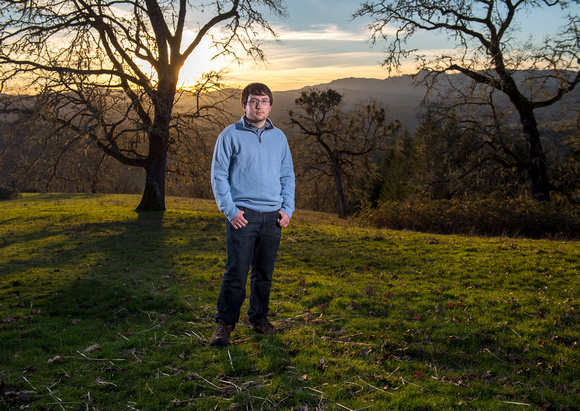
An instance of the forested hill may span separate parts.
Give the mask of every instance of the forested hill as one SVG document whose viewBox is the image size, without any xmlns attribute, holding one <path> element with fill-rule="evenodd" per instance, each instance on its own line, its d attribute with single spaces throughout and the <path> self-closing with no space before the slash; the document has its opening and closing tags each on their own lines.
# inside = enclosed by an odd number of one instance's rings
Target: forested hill
<svg viewBox="0 0 580 411">
<path fill-rule="evenodd" d="M 326 84 L 314 86 L 320 89 L 333 89 L 344 95 L 347 103 L 353 103 L 359 100 L 377 99 L 387 103 L 389 108 L 389 116 L 392 120 L 397 119 L 409 128 L 413 128 L 417 125 L 416 110 L 425 94 L 425 88 L 414 87 L 411 77 L 406 75 L 385 79 L 353 78 L 338 79 Z M 294 102 L 301 92 L 312 87 L 306 87 L 299 90 L 273 92 L 277 108 L 271 113 L 274 121 L 281 115 L 286 116 L 287 110 L 294 108 Z"/>
<path fill-rule="evenodd" d="M 402 124 L 410 129 L 414 129 L 418 125 L 417 110 L 427 90 L 422 86 L 414 86 L 411 76 L 404 75 L 384 79 L 358 78 L 354 77 L 334 80 L 330 82 L 296 90 L 280 91 L 274 92 L 275 106 L 271 115 L 272 120 L 278 125 L 282 125 L 287 122 L 287 111 L 295 108 L 294 102 L 301 92 L 314 87 L 321 89 L 333 89 L 344 95 L 346 103 L 353 103 L 360 100 L 376 99 L 385 102 L 388 106 L 390 120 L 398 119 Z M 550 107 L 535 110 L 539 121 L 547 121 L 562 120 L 562 114 L 566 117 L 576 115 L 580 107 L 580 89 L 576 88 L 573 92 L 563 97 L 562 101 Z M 504 109 L 512 111 L 513 107 L 509 105 L 506 98 L 500 93 L 496 93 L 495 101 Z M 457 86 L 465 81 L 465 76 L 458 74 L 448 74 L 452 77 L 449 83 Z M 238 101 L 232 108 L 234 113 L 243 114 Z M 260 80 L 267 83 L 267 78 Z M 523 77 L 523 73 L 515 78 Z M 514 122 L 519 120 L 514 116 Z"/>
</svg>

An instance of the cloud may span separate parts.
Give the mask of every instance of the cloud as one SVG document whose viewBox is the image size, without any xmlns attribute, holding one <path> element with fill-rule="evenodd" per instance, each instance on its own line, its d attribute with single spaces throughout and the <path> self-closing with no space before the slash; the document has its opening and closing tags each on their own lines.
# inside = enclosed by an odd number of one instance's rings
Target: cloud
<svg viewBox="0 0 580 411">
<path fill-rule="evenodd" d="M 298 67 L 274 70 L 258 69 L 250 69 L 246 67 L 241 70 L 236 70 L 229 75 L 227 79 L 228 82 L 236 85 L 243 85 L 253 81 L 262 81 L 267 83 L 272 90 L 278 91 L 298 89 L 308 85 L 310 86 L 327 83 L 337 79 L 351 77 L 380 78 L 386 78 L 389 74 L 378 65 L 374 66 L 363 65 L 359 66 L 342 66 L 326 66 L 322 69 L 319 67 Z"/>
<path fill-rule="evenodd" d="M 241 66 L 232 66 L 226 81 L 235 85 L 241 86 L 253 81 L 261 81 L 267 83 L 272 89 L 277 91 L 299 89 L 307 85 L 324 84 L 336 79 L 351 77 L 380 78 L 385 78 L 389 76 L 388 72 L 380 63 L 384 58 L 384 51 L 380 48 L 371 48 L 368 44 L 358 41 L 351 36 L 346 39 L 344 33 L 333 31 L 332 27 L 326 26 L 317 31 L 301 32 L 299 36 L 290 34 L 284 38 L 282 44 L 268 43 L 263 45 L 267 60 L 267 64 L 255 64 L 247 61 Z M 402 68 L 406 72 L 413 72 L 415 68 L 410 66 Z"/>
<path fill-rule="evenodd" d="M 292 52 L 282 52 L 280 53 L 268 52 L 268 67 L 274 70 L 303 67 L 319 69 L 328 66 L 358 66 L 364 64 L 375 66 L 379 64 L 381 55 L 375 52 L 369 51 L 355 51 L 333 52 L 318 50 L 304 50 L 300 48 L 294 48 Z"/>
<path fill-rule="evenodd" d="M 273 28 L 278 34 L 278 39 L 282 41 L 304 41 L 315 40 L 319 41 L 323 40 L 328 41 L 361 41 L 363 42 L 368 40 L 368 36 L 365 31 L 360 31 L 346 30 L 339 28 L 339 25 L 329 23 L 327 24 L 317 24 L 308 26 L 308 29 L 304 30 L 293 30 L 285 26 L 277 26 Z"/>
<path fill-rule="evenodd" d="M 232 69 L 226 80 L 230 84 L 241 86 L 253 81 L 259 81 L 267 83 L 272 89 L 278 91 L 298 89 L 308 85 L 315 85 L 328 83 L 336 79 L 352 77 L 369 78 L 386 78 L 390 74 L 380 63 L 382 55 L 376 52 L 368 51 L 351 51 L 328 53 L 321 51 L 306 53 L 300 52 L 301 48 L 297 47 L 290 49 L 284 47 L 278 52 L 268 52 L 268 65 L 251 65 L 245 64 Z M 403 73 L 411 73 L 415 71 L 414 64 L 410 63 L 401 68 Z"/>
</svg>

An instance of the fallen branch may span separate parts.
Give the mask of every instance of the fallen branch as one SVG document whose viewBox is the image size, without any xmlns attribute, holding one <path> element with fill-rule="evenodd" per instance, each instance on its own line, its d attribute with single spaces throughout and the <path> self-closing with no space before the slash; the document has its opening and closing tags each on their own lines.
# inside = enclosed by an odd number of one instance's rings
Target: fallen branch
<svg viewBox="0 0 580 411">
<path fill-rule="evenodd" d="M 510 329 L 511 331 L 515 333 L 518 337 L 522 338 L 521 335 L 516 332 L 516 331 L 511 328 Z"/>
<path fill-rule="evenodd" d="M 321 336 L 321 341 L 339 344 L 344 344 L 360 346 L 373 346 L 373 344 L 368 343 L 356 342 L 348 341 L 336 340 L 332 339 L 329 337 L 323 336 L 322 338 Z M 346 338 L 351 338 L 349 337 L 343 337 Z"/>
<path fill-rule="evenodd" d="M 24 381 L 25 381 L 29 384 L 32 389 L 36 390 L 36 389 L 24 375 L 23 377 L 22 377 Z"/>
<path fill-rule="evenodd" d="M 242 389 L 240 387 L 233 383 L 229 381 L 223 380 L 222 381 L 221 379 L 217 381 L 219 381 L 223 383 L 231 385 L 235 388 L 238 393 L 241 393 L 242 391 Z"/>
<path fill-rule="evenodd" d="M 54 395 L 52 391 L 51 391 L 49 387 L 46 387 L 46 388 L 50 395 L 57 403 L 63 411 L 65 411 L 65 409 L 62 404 L 62 400 Z"/>
<path fill-rule="evenodd" d="M 392 372 L 387 376 L 387 378 L 391 377 L 394 373 L 400 369 L 400 366 L 398 367 Z"/>
<path fill-rule="evenodd" d="M 229 350 L 227 351 L 230 363 L 232 370 L 233 372 L 234 370 L 234 368 L 232 358 Z"/>
<path fill-rule="evenodd" d="M 486 351 L 494 357 L 500 361 L 504 362 L 503 360 L 494 354 L 487 348 L 485 348 L 484 351 Z"/>
<path fill-rule="evenodd" d="M 515 402 L 505 401 L 500 401 L 503 403 L 513 405 L 529 406 L 533 406 L 531 404 Z"/>
<path fill-rule="evenodd" d="M 147 333 L 147 332 L 155 330 L 160 328 L 161 326 L 161 324 L 158 324 L 153 327 L 149 329 L 142 331 L 137 334 L 140 334 Z"/>
<path fill-rule="evenodd" d="M 196 373 L 191 374 L 201 379 L 212 386 L 215 389 L 219 391 L 223 391 L 224 388 L 221 388 L 217 386 L 203 377 Z"/>
<path fill-rule="evenodd" d="M 77 350 L 76 352 L 81 355 L 84 359 L 91 361 L 126 361 L 126 359 L 104 359 L 90 358 L 81 352 Z M 77 357 L 76 359 L 78 359 Z"/>
<path fill-rule="evenodd" d="M 96 379 L 96 383 L 99 385 L 111 385 L 115 387 L 118 387 L 115 383 L 109 382 L 99 377 Z"/>
<path fill-rule="evenodd" d="M 381 389 L 372 385 L 365 381 L 359 376 L 359 380 L 370 387 L 376 390 L 377 391 L 385 392 L 392 395 L 396 396 L 398 395 L 387 391 L 385 390 L 387 389 Z"/>
<path fill-rule="evenodd" d="M 187 332 L 184 333 L 189 337 L 192 338 L 192 335 L 196 337 L 198 339 L 204 344 L 207 344 L 208 342 L 206 338 L 202 335 L 199 334 L 194 331 L 189 331 L 192 333 L 190 334 Z"/>
</svg>

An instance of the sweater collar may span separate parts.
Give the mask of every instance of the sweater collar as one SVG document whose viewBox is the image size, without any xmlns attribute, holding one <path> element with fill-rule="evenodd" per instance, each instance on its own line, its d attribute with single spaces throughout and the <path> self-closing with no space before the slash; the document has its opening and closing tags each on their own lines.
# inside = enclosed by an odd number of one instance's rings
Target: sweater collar
<svg viewBox="0 0 580 411">
<path fill-rule="evenodd" d="M 244 127 L 250 130 L 255 131 L 259 130 L 261 128 L 259 128 L 253 124 L 248 121 L 245 115 L 243 117 L 242 115 L 242 120 Z M 270 119 L 266 119 L 266 122 L 263 128 L 265 130 L 269 130 L 274 128 L 274 126 Z"/>
</svg>

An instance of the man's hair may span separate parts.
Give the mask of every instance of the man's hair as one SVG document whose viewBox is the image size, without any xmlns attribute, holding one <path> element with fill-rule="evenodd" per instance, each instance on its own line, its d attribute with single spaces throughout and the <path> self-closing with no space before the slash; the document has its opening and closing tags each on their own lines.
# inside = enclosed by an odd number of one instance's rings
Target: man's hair
<svg viewBox="0 0 580 411">
<path fill-rule="evenodd" d="M 245 87 L 242 91 L 241 96 L 241 103 L 245 106 L 247 102 L 250 95 L 265 95 L 269 97 L 270 103 L 270 107 L 273 103 L 273 96 L 271 90 L 265 84 L 259 83 L 251 83 Z"/>
</svg>

